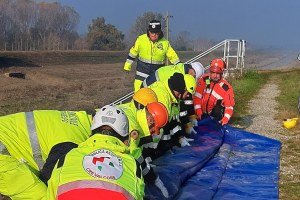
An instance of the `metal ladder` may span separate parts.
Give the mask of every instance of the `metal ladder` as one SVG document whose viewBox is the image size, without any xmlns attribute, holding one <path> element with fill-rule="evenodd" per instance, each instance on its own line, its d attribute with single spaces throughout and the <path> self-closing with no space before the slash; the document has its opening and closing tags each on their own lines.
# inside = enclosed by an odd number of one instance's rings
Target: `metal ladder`
<svg viewBox="0 0 300 200">
<path fill-rule="evenodd" d="M 187 61 L 184 63 L 191 63 L 196 61 L 214 51 L 219 50 L 221 49 L 223 53 L 223 59 L 226 63 L 227 64 L 227 68 L 224 75 L 227 76 L 232 71 L 238 71 L 241 75 L 243 71 L 244 66 L 245 50 L 246 41 L 244 40 L 230 39 L 226 39 L 207 50 Z M 118 99 L 110 104 L 110 105 L 114 106 L 115 105 L 121 104 L 126 101 L 128 102 L 129 99 L 133 96 L 134 92 L 133 91 Z M 209 65 L 205 66 L 204 67 L 206 71 L 209 67 Z M 236 61 L 231 61 L 234 60 Z"/>
</svg>

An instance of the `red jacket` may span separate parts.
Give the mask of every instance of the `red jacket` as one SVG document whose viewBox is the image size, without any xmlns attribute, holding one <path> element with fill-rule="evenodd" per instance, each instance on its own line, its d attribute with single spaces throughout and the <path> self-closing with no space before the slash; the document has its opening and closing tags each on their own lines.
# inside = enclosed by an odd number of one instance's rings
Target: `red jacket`
<svg viewBox="0 0 300 200">
<path fill-rule="evenodd" d="M 223 118 L 221 119 L 222 123 L 223 124 L 227 124 L 229 120 L 233 113 L 233 107 L 235 104 L 233 90 L 230 84 L 223 78 L 220 81 L 216 82 L 211 82 L 209 74 L 205 74 L 200 78 L 198 79 L 194 97 L 193 102 L 194 100 L 194 107 L 196 115 L 199 117 L 204 113 L 210 114 L 214 107 L 216 106 L 217 102 L 220 102 L 221 104 L 225 109 Z"/>
</svg>

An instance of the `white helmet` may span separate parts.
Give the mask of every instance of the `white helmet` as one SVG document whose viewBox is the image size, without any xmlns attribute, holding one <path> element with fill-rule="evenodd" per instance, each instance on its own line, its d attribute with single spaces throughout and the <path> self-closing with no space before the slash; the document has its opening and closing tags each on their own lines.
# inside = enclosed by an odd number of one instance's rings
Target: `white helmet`
<svg viewBox="0 0 300 200">
<path fill-rule="evenodd" d="M 191 64 L 192 68 L 195 70 L 196 76 L 196 80 L 198 80 L 202 75 L 203 73 L 204 75 L 204 69 L 203 65 L 199 62 L 194 62 L 192 63 Z"/>
<path fill-rule="evenodd" d="M 95 130 L 95 129 L 100 127 L 104 125 L 107 125 L 114 129 L 117 133 L 123 137 L 128 136 L 128 123 L 129 125 L 128 119 L 124 112 L 120 109 L 109 105 L 105 105 L 107 106 L 102 107 L 99 111 L 98 110 L 93 118 L 93 121 L 91 126 L 91 130 Z"/>
</svg>

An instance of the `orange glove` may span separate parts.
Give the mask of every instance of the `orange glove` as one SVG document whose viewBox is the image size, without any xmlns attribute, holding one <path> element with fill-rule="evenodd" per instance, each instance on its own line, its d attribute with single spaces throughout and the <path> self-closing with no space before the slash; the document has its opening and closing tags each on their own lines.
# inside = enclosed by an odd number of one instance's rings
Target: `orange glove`
<svg viewBox="0 0 300 200">
<path fill-rule="evenodd" d="M 228 123 L 228 119 L 225 117 L 223 117 L 219 122 L 222 126 L 227 124 Z"/>
<path fill-rule="evenodd" d="M 202 115 L 202 111 L 200 107 L 199 109 L 195 110 L 195 115 L 196 113 L 197 119 L 199 119 L 200 120 Z"/>
</svg>

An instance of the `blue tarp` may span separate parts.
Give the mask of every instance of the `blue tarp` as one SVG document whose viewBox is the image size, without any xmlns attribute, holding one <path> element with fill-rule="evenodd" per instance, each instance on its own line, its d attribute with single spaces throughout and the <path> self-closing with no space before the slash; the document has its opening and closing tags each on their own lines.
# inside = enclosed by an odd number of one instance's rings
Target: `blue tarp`
<svg viewBox="0 0 300 200">
<path fill-rule="evenodd" d="M 177 148 L 167 153 L 152 163 L 157 166 L 153 169 L 158 173 L 168 190 L 170 195 L 170 199 L 202 200 L 211 199 L 261 199 L 278 199 L 278 182 L 279 170 L 280 150 L 281 144 L 279 141 L 228 126 L 225 129 L 212 119 L 209 118 L 204 120 L 199 121 L 198 134 L 193 136 L 195 140 L 190 147 Z M 154 185 L 146 185 L 145 191 L 146 195 L 146 199 L 164 199 L 160 191 Z"/>
</svg>

